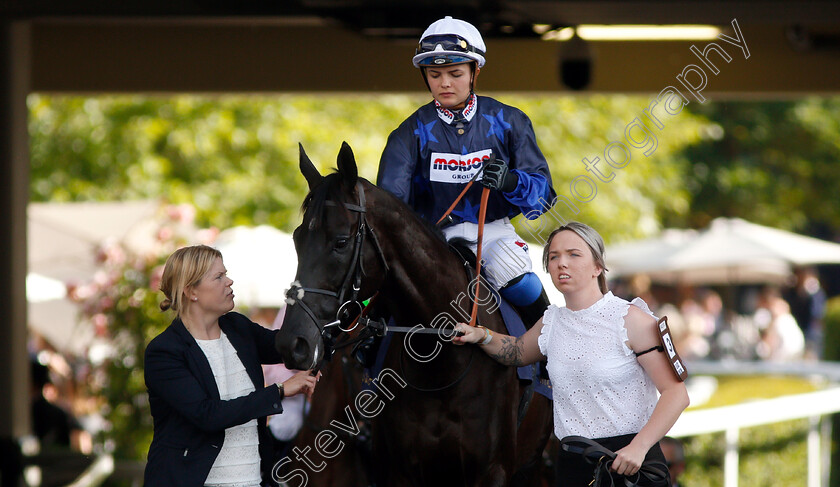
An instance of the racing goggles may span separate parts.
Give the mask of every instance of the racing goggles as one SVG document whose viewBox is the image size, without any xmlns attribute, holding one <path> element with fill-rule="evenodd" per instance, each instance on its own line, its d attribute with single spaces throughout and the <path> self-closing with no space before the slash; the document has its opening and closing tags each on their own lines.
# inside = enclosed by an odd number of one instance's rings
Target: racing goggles
<svg viewBox="0 0 840 487">
<path fill-rule="evenodd" d="M 416 50 L 415 54 L 421 54 L 435 51 L 439 44 L 444 51 L 456 52 L 475 53 L 484 56 L 484 52 L 476 48 L 460 36 L 448 34 L 446 35 L 433 35 L 425 37 L 420 41 Z"/>
</svg>

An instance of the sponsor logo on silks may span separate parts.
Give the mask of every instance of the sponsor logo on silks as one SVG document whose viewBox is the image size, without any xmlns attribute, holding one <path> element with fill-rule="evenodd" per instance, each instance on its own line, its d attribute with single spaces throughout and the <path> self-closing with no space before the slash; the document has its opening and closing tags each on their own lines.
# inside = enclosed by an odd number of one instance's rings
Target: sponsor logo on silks
<svg viewBox="0 0 840 487">
<path fill-rule="evenodd" d="M 474 114 L 476 113 L 477 101 L 476 95 L 473 93 L 469 98 L 467 103 L 463 111 L 463 115 L 466 119 L 471 121 Z"/>
<path fill-rule="evenodd" d="M 473 92 L 467 100 L 466 104 L 462 111 L 462 115 L 467 121 L 471 121 L 475 114 L 477 109 L 477 97 Z M 452 111 L 444 107 L 437 100 L 433 100 L 439 116 L 446 123 L 451 125 L 454 121 L 455 115 Z"/>
<path fill-rule="evenodd" d="M 464 184 L 471 180 L 476 173 L 480 170 L 484 161 L 489 159 L 492 153 L 492 149 L 487 149 L 467 154 L 462 154 L 440 153 L 432 152 L 430 160 L 430 180 L 434 182 Z"/>
<path fill-rule="evenodd" d="M 516 240 L 514 243 L 522 248 L 526 251 L 528 251 L 528 247 L 526 243 L 525 242 L 520 240 Z"/>
</svg>

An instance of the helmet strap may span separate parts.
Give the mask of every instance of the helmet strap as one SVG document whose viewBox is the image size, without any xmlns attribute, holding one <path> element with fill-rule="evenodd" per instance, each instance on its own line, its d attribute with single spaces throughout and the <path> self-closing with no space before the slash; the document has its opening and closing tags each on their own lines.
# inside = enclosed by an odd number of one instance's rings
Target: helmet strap
<svg viewBox="0 0 840 487">
<path fill-rule="evenodd" d="M 420 73 L 423 80 L 429 92 L 430 91 L 431 93 L 431 89 L 426 75 L 426 67 L 421 65 L 420 69 Z"/>
</svg>

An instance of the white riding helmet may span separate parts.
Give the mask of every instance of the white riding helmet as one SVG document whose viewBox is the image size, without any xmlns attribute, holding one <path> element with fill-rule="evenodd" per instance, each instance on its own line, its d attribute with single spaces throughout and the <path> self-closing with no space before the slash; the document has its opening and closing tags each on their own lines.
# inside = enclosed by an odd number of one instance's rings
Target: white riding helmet
<svg viewBox="0 0 840 487">
<path fill-rule="evenodd" d="M 465 21 L 446 16 L 445 18 L 436 21 L 430 25 L 422 35 L 412 61 L 415 67 L 428 66 L 437 66 L 451 64 L 457 64 L 475 61 L 479 68 L 484 67 L 486 47 L 479 31 L 472 25 Z"/>
</svg>

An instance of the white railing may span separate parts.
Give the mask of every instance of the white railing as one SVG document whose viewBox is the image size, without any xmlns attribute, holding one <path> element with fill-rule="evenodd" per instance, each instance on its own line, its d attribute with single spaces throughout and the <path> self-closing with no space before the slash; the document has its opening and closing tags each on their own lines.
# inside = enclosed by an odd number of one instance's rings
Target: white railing
<svg viewBox="0 0 840 487">
<path fill-rule="evenodd" d="M 683 413 L 668 435 L 676 438 L 724 431 L 726 439 L 726 450 L 724 460 L 724 487 L 738 487 L 739 440 L 740 430 L 744 428 L 797 419 L 809 418 L 810 422 L 807 440 L 808 462 L 808 487 L 825 487 L 828 481 L 829 453 L 830 421 L 823 416 L 840 412 L 840 387 L 833 387 L 821 391 L 787 396 L 722 407 L 688 411 Z M 819 375 L 837 381 L 840 363 L 790 364 L 786 367 L 780 364 L 755 364 L 748 366 L 723 363 L 704 363 L 688 367 L 695 374 L 721 375 L 750 373 L 763 374 Z"/>
</svg>

